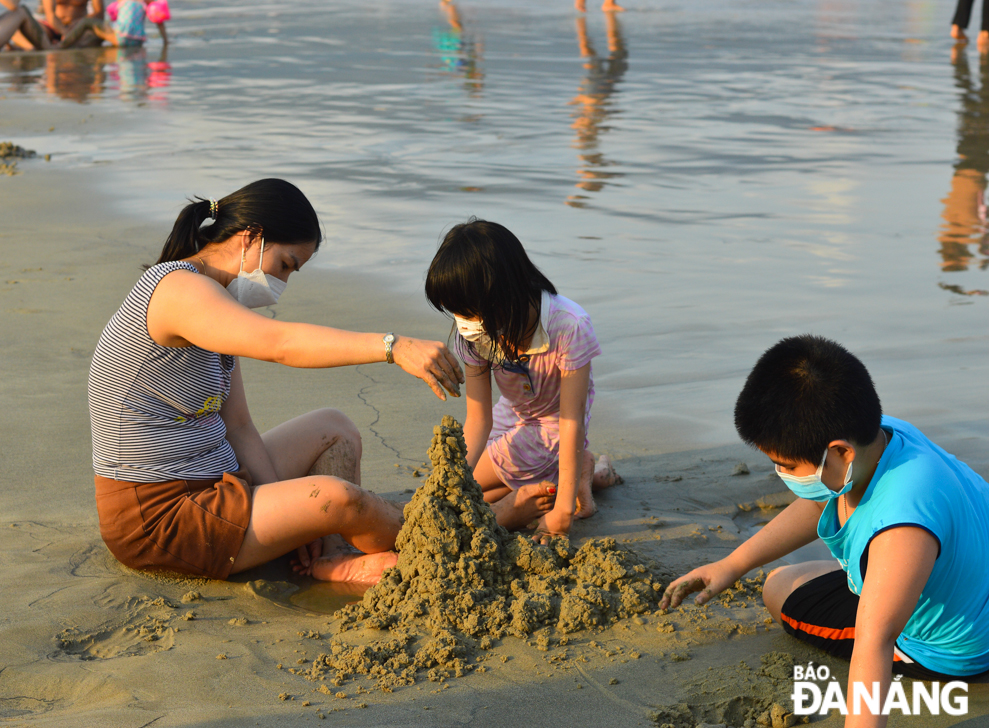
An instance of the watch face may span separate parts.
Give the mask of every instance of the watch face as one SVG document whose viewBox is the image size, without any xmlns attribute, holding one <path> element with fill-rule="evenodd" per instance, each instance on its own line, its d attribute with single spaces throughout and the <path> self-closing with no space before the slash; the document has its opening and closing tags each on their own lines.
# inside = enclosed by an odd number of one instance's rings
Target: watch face
<svg viewBox="0 0 989 728">
<path fill-rule="evenodd" d="M 395 335 L 390 333 L 384 336 L 384 342 L 389 344 L 394 343 L 395 339 Z"/>
</svg>

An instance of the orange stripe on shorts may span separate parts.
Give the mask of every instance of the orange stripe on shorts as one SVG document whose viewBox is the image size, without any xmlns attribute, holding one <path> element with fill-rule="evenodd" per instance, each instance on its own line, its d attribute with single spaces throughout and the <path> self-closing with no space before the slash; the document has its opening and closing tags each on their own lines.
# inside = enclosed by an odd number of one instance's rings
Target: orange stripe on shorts
<svg viewBox="0 0 989 728">
<path fill-rule="evenodd" d="M 781 619 L 795 629 L 799 630 L 811 635 L 834 640 L 855 638 L 855 627 L 848 627 L 841 629 L 824 627 L 801 622 L 791 618 L 784 614 L 781 614 Z"/>
</svg>

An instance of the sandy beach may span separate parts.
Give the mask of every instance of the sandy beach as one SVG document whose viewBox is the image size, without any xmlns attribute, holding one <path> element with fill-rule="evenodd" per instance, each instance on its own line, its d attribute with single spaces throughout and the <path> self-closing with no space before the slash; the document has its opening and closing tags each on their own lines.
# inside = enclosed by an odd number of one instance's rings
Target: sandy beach
<svg viewBox="0 0 989 728">
<path fill-rule="evenodd" d="M 571 634 L 566 647 L 509 637 L 496 642 L 484 673 L 381 692 L 365 679 L 320 693 L 320 685 L 297 674 L 326 647 L 337 626 L 326 610 L 346 598 L 294 577 L 284 561 L 239 576 L 227 583 L 149 578 L 120 568 L 99 539 L 92 493 L 85 383 L 95 336 L 150 253 L 144 241 L 162 236 L 159 227 L 100 215 L 101 201 L 89 192 L 92 173 L 55 172 L 41 163 L 5 185 L 5 246 L 0 327 L 8 373 L 3 382 L 5 470 L 0 538 L 0 719 L 7 725 L 199 726 L 310 725 L 321 715 L 336 725 L 656 725 L 657 718 L 685 705 L 697 722 L 741 724 L 752 705 L 786 694 L 792 682 L 779 672 L 780 652 L 799 663 L 830 664 L 842 680 L 847 667 L 789 638 L 768 621 L 755 592 L 743 593 L 725 604 L 641 615 L 600 632 Z M 648 456 L 623 454 L 616 438 L 617 463 L 626 483 L 600 496 L 601 513 L 575 527 L 575 540 L 608 535 L 659 562 L 670 575 L 723 555 L 788 500 L 767 463 L 740 445 Z M 318 404 L 341 407 L 364 432 L 364 483 L 398 501 L 420 482 L 411 472 L 423 462 L 432 427 L 444 413 L 462 416 L 461 402 L 440 403 L 424 388 L 384 365 L 328 372 L 297 371 L 271 365 L 245 365 L 248 392 L 259 427 L 267 427 Z M 369 330 L 386 318 L 399 331 L 444 338 L 444 323 L 418 297 L 394 295 L 374 280 L 307 271 L 300 274 L 278 309 L 279 316 Z M 893 726 L 989 725 L 989 689 L 971 686 L 968 717 L 892 718 Z M 739 462 L 747 463 L 749 474 L 733 475 Z M 841 725 L 836 715 L 814 724 Z"/>
<path fill-rule="evenodd" d="M 335 686 L 304 675 L 338 632 L 334 610 L 357 596 L 293 575 L 286 558 L 223 582 L 153 578 L 121 568 L 100 540 L 94 501 L 86 386 L 89 364 L 100 331 L 158 250 L 185 195 L 223 193 L 257 176 L 285 175 L 310 194 L 327 230 L 327 245 L 291 282 L 273 314 L 285 319 L 446 340 L 450 325 L 423 300 L 422 279 L 441 229 L 474 213 L 519 224 L 538 264 L 592 315 L 606 355 L 597 360 L 592 449 L 610 454 L 625 482 L 599 495 L 599 514 L 574 526 L 573 542 L 608 536 L 656 563 L 661 581 L 725 555 L 783 508 L 791 497 L 764 457 L 738 443 L 730 418 L 734 398 L 757 355 L 781 336 L 809 330 L 839 339 L 867 362 L 888 413 L 908 420 L 988 478 L 984 257 L 980 225 L 957 222 L 950 192 L 973 203 L 954 170 L 972 109 L 954 97 L 971 81 L 967 62 L 948 63 L 948 47 L 924 6 L 819 8 L 814 2 L 695 10 L 655 3 L 628 10 L 616 32 L 594 13 L 582 31 L 568 7 L 464 8 L 461 30 L 438 9 L 394 0 L 378 14 L 336 5 L 333 27 L 300 30 L 311 4 L 290 11 L 192 3 L 175 9 L 170 85 L 128 77 L 126 62 L 105 51 L 56 62 L 34 53 L 1 62 L 0 137 L 39 152 L 0 180 L 0 344 L 3 348 L 0 507 L 0 726 L 272 726 L 747 726 L 790 695 L 793 665 L 824 664 L 844 684 L 848 666 L 786 636 L 760 604 L 757 573 L 730 599 L 627 619 L 602 631 L 501 638 L 488 651 L 481 672 L 382 691 L 367 677 Z M 403 503 L 423 481 L 431 432 L 445 414 L 464 420 L 463 400 L 438 401 L 425 386 L 386 364 L 313 372 L 245 360 L 244 379 L 254 421 L 262 431 L 319 406 L 340 408 L 363 433 L 363 486 Z M 890 727 L 989 727 L 989 685 L 971 685 L 966 716 L 891 716 Z M 248 91 L 256 96 L 254 115 L 231 114 Z M 164 57 L 155 40 L 135 68 Z M 827 557 L 818 542 L 790 559 Z M 911 82 L 876 84 L 890 68 Z M 837 713 L 812 721 L 823 728 L 843 725 Z M 266 53 L 231 50 L 247 39 Z"/>
</svg>

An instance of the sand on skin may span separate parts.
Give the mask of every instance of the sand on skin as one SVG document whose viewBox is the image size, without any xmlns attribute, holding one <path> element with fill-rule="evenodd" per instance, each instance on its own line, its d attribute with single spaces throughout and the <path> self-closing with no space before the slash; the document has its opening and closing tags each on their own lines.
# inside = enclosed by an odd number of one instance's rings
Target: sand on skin
<svg viewBox="0 0 989 728">
<path fill-rule="evenodd" d="M 278 586 L 259 598 L 257 584 L 289 583 L 291 571 L 281 562 L 228 583 L 150 579 L 119 568 L 99 540 L 92 494 L 85 387 L 88 362 L 98 334 L 167 231 L 139 220 L 107 216 L 89 176 L 28 158 L 17 177 L 5 178 L 0 333 L 8 375 L 0 380 L 3 402 L 4 480 L 0 505 L 0 717 L 12 725 L 198 726 L 311 725 L 318 710 L 345 725 L 417 724 L 448 725 L 483 720 L 485 725 L 653 725 L 656 712 L 684 704 L 714 722 L 775 686 L 760 672 L 765 654 L 786 653 L 799 662 L 826 662 L 842 680 L 848 668 L 792 641 L 766 621 L 756 593 L 742 593 L 724 604 L 638 616 L 562 647 L 505 637 L 481 675 L 367 694 L 345 687 L 341 698 L 322 693 L 302 675 L 339 626 L 327 616 L 286 608 Z M 740 446 L 664 455 L 628 451 L 604 426 L 596 428 L 596 441 L 615 455 L 626 484 L 600 495 L 600 514 L 575 526 L 574 538 L 613 537 L 674 573 L 725 554 L 745 536 L 745 528 L 776 511 L 772 502 L 758 500 L 781 490 L 769 467 Z M 420 483 L 410 472 L 420 465 L 431 427 L 444 414 L 463 417 L 463 402 L 442 403 L 402 374 L 383 365 L 328 372 L 305 372 L 248 361 L 244 375 L 255 418 L 261 430 L 318 405 L 341 407 L 364 434 L 364 483 L 396 499 Z M 394 330 L 444 339 L 448 328 L 421 300 L 371 278 L 307 271 L 294 278 L 277 315 L 367 330 Z M 989 473 L 963 422 L 942 442 Z M 989 711 L 984 685 L 970 689 L 970 726 Z M 961 725 L 965 718 L 925 718 L 924 726 Z M 741 459 L 749 463 L 750 475 L 730 475 Z M 914 720 L 893 718 L 891 726 L 918 725 Z M 816 725 L 841 725 L 834 715 Z M 199 600 L 182 603 L 189 592 L 199 592 Z"/>
</svg>

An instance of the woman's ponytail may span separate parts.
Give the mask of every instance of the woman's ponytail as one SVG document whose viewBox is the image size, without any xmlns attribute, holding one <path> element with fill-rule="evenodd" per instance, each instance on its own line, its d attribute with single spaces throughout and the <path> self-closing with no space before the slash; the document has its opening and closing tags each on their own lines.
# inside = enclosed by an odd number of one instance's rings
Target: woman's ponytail
<svg viewBox="0 0 989 728">
<path fill-rule="evenodd" d="M 175 222 L 171 232 L 166 240 L 156 265 L 166 262 L 181 260 L 192 256 L 199 252 L 203 245 L 200 229 L 204 221 L 211 217 L 211 202 L 197 197 L 183 208 Z"/>
<path fill-rule="evenodd" d="M 322 237 L 317 215 L 311 204 L 297 187 L 281 179 L 270 178 L 255 181 L 219 200 L 195 197 L 181 211 L 166 241 L 156 264 L 186 259 L 196 255 L 210 244 L 222 242 L 245 230 L 261 233 L 270 243 L 289 244 L 314 244 L 318 250 Z M 211 224 L 204 226 L 204 222 L 211 218 Z"/>
</svg>

